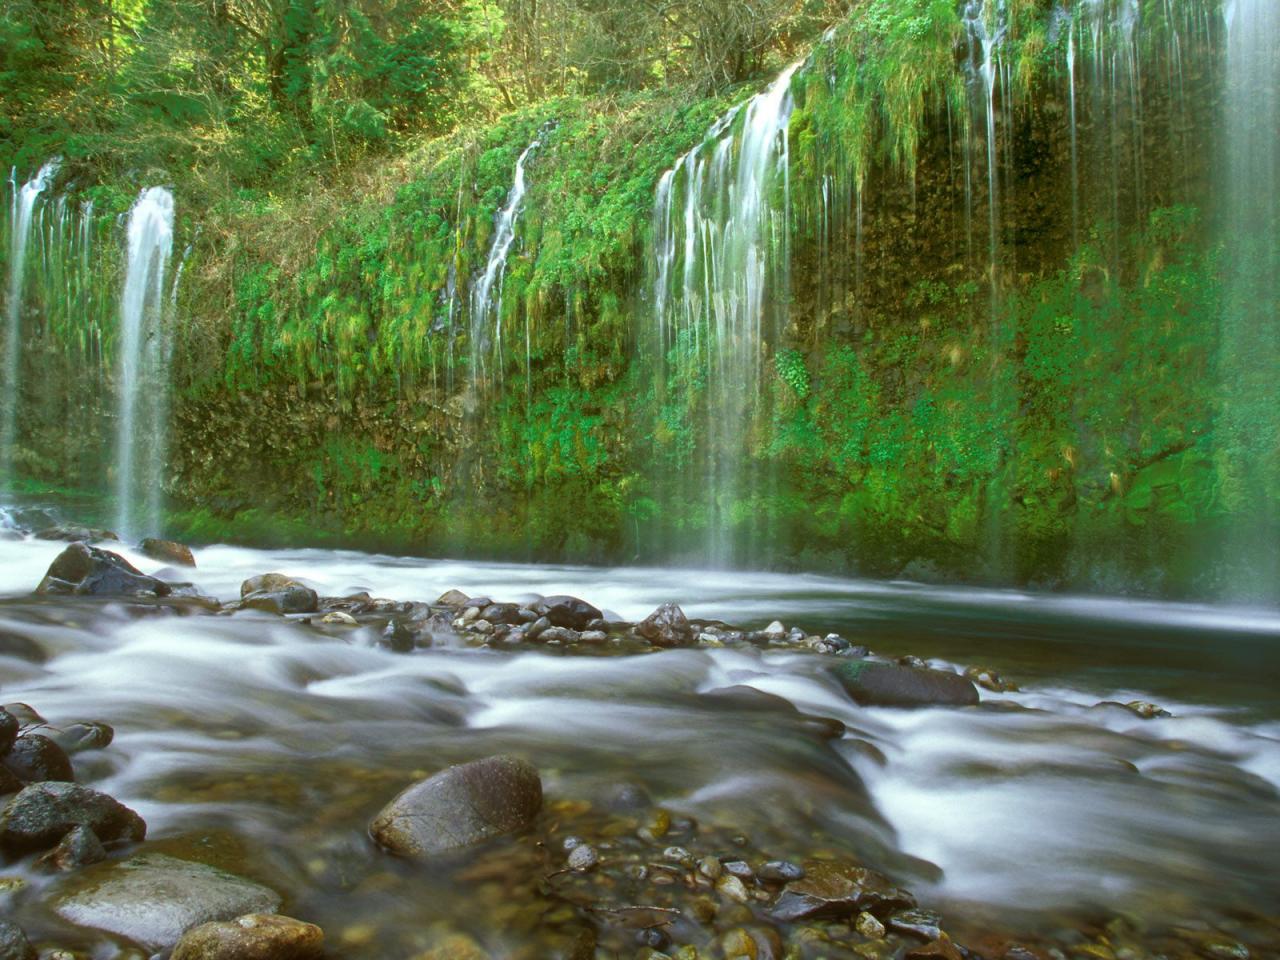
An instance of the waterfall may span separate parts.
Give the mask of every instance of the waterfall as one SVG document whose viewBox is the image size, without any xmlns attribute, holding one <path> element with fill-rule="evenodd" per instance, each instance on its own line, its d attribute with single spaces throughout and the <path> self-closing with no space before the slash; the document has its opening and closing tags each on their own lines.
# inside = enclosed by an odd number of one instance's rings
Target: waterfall
<svg viewBox="0 0 1280 960">
<path fill-rule="evenodd" d="M 0 388 L 0 485 L 9 487 L 14 479 L 14 451 L 17 435 L 20 365 L 22 346 L 22 315 L 27 253 L 37 201 L 56 175 L 61 163 L 60 158 L 54 158 L 41 167 L 36 176 L 18 189 L 15 171 L 11 173 L 12 198 L 8 296 L 6 310 L 4 378 Z"/>
<path fill-rule="evenodd" d="M 653 313 L 654 359 L 659 399 L 666 412 L 684 406 L 684 413 L 671 416 L 694 417 L 674 433 L 692 432 L 660 440 L 668 463 L 655 464 L 658 499 L 678 497 L 689 507 L 700 502 L 701 559 L 720 566 L 735 560 L 735 542 L 762 536 L 751 501 L 769 477 L 749 462 L 749 434 L 758 399 L 765 391 L 762 373 L 770 342 L 779 331 L 789 296 L 789 176 L 788 125 L 792 111 L 791 80 L 799 64 L 788 67 L 766 90 L 722 117 L 710 129 L 703 141 L 663 174 L 655 192 L 649 299 Z M 767 554 L 767 544 L 755 544 L 755 558 Z M 659 424 L 658 434 L 674 434 L 670 423 Z"/>
<path fill-rule="evenodd" d="M 508 256 L 515 239 L 515 230 L 527 189 L 526 162 L 541 143 L 540 134 L 520 154 L 515 167 L 513 182 L 506 201 L 495 221 L 495 232 L 484 271 L 472 287 L 470 307 L 470 367 L 472 390 L 491 378 L 500 379 L 503 361 L 502 350 L 502 293 Z"/>
<path fill-rule="evenodd" d="M 160 519 L 162 476 L 167 440 L 168 391 L 167 370 L 170 337 L 166 320 L 170 301 L 166 296 L 165 276 L 173 245 L 174 205 L 172 194 L 166 189 L 156 187 L 143 190 L 128 217 L 126 274 L 120 305 L 120 334 L 118 374 L 118 411 L 116 455 L 117 530 L 122 537 L 144 536 L 155 532 Z"/>
<path fill-rule="evenodd" d="M 1228 466 L 1225 495 L 1230 513 L 1238 518 L 1227 536 L 1226 555 L 1240 563 L 1235 580 L 1248 598 L 1275 600 L 1280 583 L 1280 547 L 1275 540 L 1280 527 L 1276 506 L 1280 491 L 1280 414 L 1275 410 L 1280 379 L 1280 61 L 1280 2 L 1276 0 L 1230 0 L 1224 9 L 1227 31 L 1223 158 L 1219 166 L 1225 203 L 1221 225 L 1226 279 L 1220 365 L 1221 390 L 1224 401 L 1221 444 Z"/>
<path fill-rule="evenodd" d="M 1006 11 L 1002 0 L 968 0 L 963 18 L 969 40 L 968 72 L 970 81 L 981 101 L 984 119 L 988 192 L 989 262 L 992 311 L 994 316 L 998 301 L 999 215 L 999 169 L 995 96 L 1000 76 L 1000 50 L 1007 31 Z"/>
</svg>

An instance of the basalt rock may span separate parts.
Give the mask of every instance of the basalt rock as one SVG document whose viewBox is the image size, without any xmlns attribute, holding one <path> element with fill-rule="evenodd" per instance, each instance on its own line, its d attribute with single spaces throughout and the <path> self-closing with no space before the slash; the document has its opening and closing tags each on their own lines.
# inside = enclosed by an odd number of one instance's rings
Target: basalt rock
<svg viewBox="0 0 1280 960">
<path fill-rule="evenodd" d="M 179 566 L 196 567 L 195 559 L 190 548 L 183 544 L 177 542 L 155 538 L 146 538 L 141 541 L 140 548 L 143 554 L 155 560 Z"/>
<path fill-rule="evenodd" d="M 533 822 L 542 806 L 542 785 L 537 769 L 525 761 L 507 756 L 496 756 L 448 768 L 406 789 L 388 804 L 371 823 L 370 831 L 375 841 L 390 852 L 415 859 L 428 859 L 460 850 L 491 838 L 525 829 Z"/>
<path fill-rule="evenodd" d="M 695 638 L 695 631 L 680 607 L 671 602 L 660 606 L 635 628 L 637 633 L 654 645 L 664 647 L 677 647 L 692 644 Z"/>
<path fill-rule="evenodd" d="M 555 595 L 543 598 L 530 605 L 530 609 L 541 617 L 546 617 L 552 625 L 575 630 L 583 630 L 594 620 L 601 618 L 601 610 L 582 600 L 568 595 Z"/>
<path fill-rule="evenodd" d="M 842 662 L 833 672 L 852 700 L 865 706 L 919 707 L 924 706 L 961 706 L 976 705 L 979 701 L 978 693 L 972 682 L 959 675 L 943 671 L 861 660 Z"/>
<path fill-rule="evenodd" d="M 50 782 L 28 786 L 11 800 L 0 817 L 0 851 L 12 856 L 48 849 L 59 843 L 69 832 L 80 826 L 88 827 L 102 843 L 145 839 L 146 825 L 139 815 L 105 794 L 72 783 Z"/>
<path fill-rule="evenodd" d="M 203 924 L 187 931 L 180 939 L 171 956 L 171 960 L 306 960 L 323 955 L 324 934 L 320 927 L 284 916 L 273 914 L 254 913 L 242 916 L 232 921 L 217 921 Z"/>
<path fill-rule="evenodd" d="M 278 894 L 263 885 L 207 865 L 157 854 L 146 854 L 121 862 L 99 864 L 74 875 L 74 882 L 54 901 L 54 912 L 71 923 L 124 936 L 151 951 L 162 951 L 174 946 L 186 931 L 205 923 L 232 919 L 249 913 L 272 912 L 282 903 Z"/>
<path fill-rule="evenodd" d="M 785 886 L 772 911 L 775 919 L 786 922 L 810 919 L 852 917 L 863 911 L 878 915 L 915 906 L 915 901 L 911 894 L 895 886 L 887 878 L 867 868 L 830 861 L 811 861 L 803 863 L 804 877 Z"/>
<path fill-rule="evenodd" d="M 159 579 L 145 575 L 118 554 L 91 546 L 82 542 L 76 542 L 67 547 L 53 562 L 36 590 L 37 594 L 66 594 L 104 596 L 148 596 L 167 597 L 171 592 L 170 586 Z"/>
<path fill-rule="evenodd" d="M 42 734 L 26 733 L 17 738 L 7 752 L 0 758 L 0 762 L 11 774 L 24 783 L 38 783 L 52 781 L 74 781 L 74 771 L 65 751 L 50 738 Z"/>
</svg>

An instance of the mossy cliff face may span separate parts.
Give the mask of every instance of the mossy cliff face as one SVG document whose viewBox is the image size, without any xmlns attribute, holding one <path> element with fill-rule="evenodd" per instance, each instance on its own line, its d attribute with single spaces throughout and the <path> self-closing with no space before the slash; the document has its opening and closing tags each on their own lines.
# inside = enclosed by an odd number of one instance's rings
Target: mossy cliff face
<svg viewBox="0 0 1280 960">
<path fill-rule="evenodd" d="M 729 523 L 741 563 L 1165 592 L 1216 592 L 1225 567 L 1212 549 L 1224 525 L 1253 508 L 1223 494 L 1238 463 L 1216 428 L 1220 274 L 1211 177 L 1220 73 L 1217 11 L 1194 4 L 1147 11 L 1135 40 L 1074 50 L 1074 86 L 1065 72 L 1066 46 L 1113 30 L 1064 26 L 1059 14 L 1032 2 L 1010 5 L 992 105 L 996 147 L 988 152 L 982 61 L 962 12 L 949 4 L 869 4 L 818 49 L 793 83 L 788 239 L 784 321 L 764 334 L 758 400 L 739 432 L 753 478 L 712 520 L 694 470 L 706 428 L 706 383 L 661 384 L 643 347 L 653 320 L 645 283 L 657 180 L 745 90 L 688 106 L 649 95 L 611 102 L 549 101 L 483 131 L 447 138 L 305 201 L 230 200 L 203 213 L 179 297 L 171 493 L 177 534 L 389 545 L 424 552 L 549 559 L 698 562 L 709 523 Z M 485 259 L 517 158 L 536 136 L 542 143 L 527 165 L 529 188 L 504 276 L 498 329 L 474 347 L 467 294 Z M 480 388 L 469 375 L 478 353 L 499 376 Z M 1171 81 L 1171 27 L 1180 27 L 1176 84 Z"/>
</svg>

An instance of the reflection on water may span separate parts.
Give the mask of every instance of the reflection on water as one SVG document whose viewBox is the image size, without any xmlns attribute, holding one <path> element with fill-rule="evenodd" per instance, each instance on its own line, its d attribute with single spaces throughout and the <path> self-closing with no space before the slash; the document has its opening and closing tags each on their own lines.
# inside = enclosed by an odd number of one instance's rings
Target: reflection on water
<svg viewBox="0 0 1280 960">
<path fill-rule="evenodd" d="M 421 932 L 443 922 L 470 929 L 493 947 L 518 943 L 545 905 L 536 892 L 547 869 L 545 850 L 510 844 L 465 876 L 393 862 L 373 851 L 364 833 L 368 818 L 406 783 L 451 763 L 503 751 L 524 755 L 540 767 L 555 822 L 584 829 L 615 829 L 585 807 L 622 781 L 644 785 L 655 803 L 775 856 L 799 858 L 819 849 L 857 854 L 892 873 L 960 928 L 995 911 L 1005 923 L 1035 928 L 1093 908 L 1174 922 L 1280 902 L 1280 721 L 1272 695 L 1280 616 L 1265 612 L 844 581 L 821 577 L 431 562 L 323 550 L 268 552 L 223 546 L 200 549 L 193 579 L 203 590 L 227 600 L 248 575 L 274 569 L 300 577 L 330 596 L 360 589 L 396 599 L 433 599 L 449 587 L 505 599 L 568 591 L 633 620 L 673 598 L 691 614 L 756 626 L 776 617 L 817 630 L 836 629 L 876 650 L 993 666 L 1022 685 L 1017 693 L 987 693 L 979 709 L 899 711 L 857 707 L 829 679 L 830 657 L 749 649 L 686 650 L 610 658 L 443 648 L 397 656 L 374 647 L 357 630 L 349 641 L 264 615 L 139 615 L 118 604 L 37 600 L 27 595 L 63 544 L 11 538 L 0 549 L 0 634 L 28 637 L 43 651 L 44 663 L 0 654 L 0 700 L 31 702 L 52 722 L 99 718 L 117 728 L 111 749 L 77 757 L 80 776 L 141 812 L 156 839 L 265 880 L 286 895 L 286 909 L 335 931 L 374 927 L 344 942 L 344 957 L 405 956 Z M 40 879 L 17 866 L 34 884 L 13 908 L 36 935 L 58 929 L 39 904 Z M 1174 717 L 1148 721 L 1099 700 L 1157 700 Z M 847 734 L 834 742 L 790 707 L 845 722 Z M 783 701 L 724 690 L 751 687 Z M 160 564 L 128 554 L 147 573 Z"/>
</svg>

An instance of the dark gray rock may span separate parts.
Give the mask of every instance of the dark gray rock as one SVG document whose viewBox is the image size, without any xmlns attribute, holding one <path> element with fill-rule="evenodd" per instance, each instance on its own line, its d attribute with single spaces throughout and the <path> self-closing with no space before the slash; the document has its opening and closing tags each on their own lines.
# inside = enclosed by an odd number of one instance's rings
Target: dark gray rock
<svg viewBox="0 0 1280 960">
<path fill-rule="evenodd" d="M 549 620 L 552 625 L 577 630 L 585 629 L 591 621 L 601 618 L 601 610 L 582 600 L 568 595 L 556 595 L 543 598 L 530 605 L 530 609 Z"/>
<path fill-rule="evenodd" d="M 150 950 L 159 951 L 173 947 L 187 930 L 208 922 L 233 919 L 249 913 L 274 912 L 281 904 L 280 896 L 265 886 L 207 865 L 157 854 L 146 854 L 121 862 L 100 864 L 76 874 L 53 903 L 54 912 L 71 923 L 112 933 L 129 939 Z"/>
<path fill-rule="evenodd" d="M 893 885 L 887 878 L 866 868 L 832 861 L 807 861 L 803 864 L 804 878 L 787 883 L 775 904 L 772 914 L 775 919 L 785 922 L 824 918 L 836 918 L 854 916 L 863 910 L 877 914 L 914 907 L 915 901 L 911 894 Z"/>
<path fill-rule="evenodd" d="M 76 542 L 67 547 L 53 562 L 36 590 L 38 594 L 67 594 L 101 596 L 148 596 L 167 597 L 171 591 L 169 585 L 158 579 L 143 574 L 118 554 L 91 546 L 82 542 Z"/>
<path fill-rule="evenodd" d="M 313 613 L 319 609 L 319 598 L 315 591 L 299 583 L 292 583 L 278 589 L 253 591 L 242 597 L 241 607 L 265 611 L 279 615 Z"/>
<path fill-rule="evenodd" d="M 833 672 L 849 696 L 861 705 L 903 707 L 976 705 L 979 701 L 978 693 L 972 682 L 959 675 L 942 671 L 861 660 L 842 662 Z"/>
<path fill-rule="evenodd" d="M 92 541 L 118 541 L 119 537 L 112 531 L 73 524 L 60 524 L 41 530 L 35 534 L 36 538 L 44 540 L 77 542 Z"/>
<path fill-rule="evenodd" d="M 514 625 L 521 622 L 518 615 L 520 609 L 516 604 L 506 603 L 491 603 L 481 610 L 480 618 L 494 624 Z"/>
<path fill-rule="evenodd" d="M 50 738 L 42 734 L 26 733 L 18 737 L 7 752 L 0 759 L 0 763 L 19 780 L 25 783 L 37 783 L 49 781 L 74 781 L 73 768 L 65 752 Z"/>
<path fill-rule="evenodd" d="M 805 875 L 804 869 L 797 864 L 787 861 L 768 861 L 760 866 L 756 875 L 763 881 L 774 883 L 786 883 L 802 879 Z"/>
<path fill-rule="evenodd" d="M 893 914 L 888 921 L 888 928 L 897 932 L 916 936 L 925 941 L 938 940 L 942 933 L 941 926 L 942 921 L 940 915 L 931 911 L 920 909 L 912 909 Z"/>
<path fill-rule="evenodd" d="M 24 784 L 19 780 L 6 768 L 0 765 L 0 797 L 4 797 L 18 792 L 23 788 Z"/>
<path fill-rule="evenodd" d="M 691 645 L 695 638 L 695 631 L 680 607 L 670 602 L 660 606 L 635 628 L 637 633 L 652 644 L 662 647 L 677 647 Z"/>
<path fill-rule="evenodd" d="M 542 785 L 537 769 L 525 761 L 507 756 L 495 756 L 448 768 L 402 792 L 375 817 L 369 829 L 375 841 L 390 852 L 418 859 L 427 859 L 459 850 L 493 837 L 524 829 L 533 822 L 542 806 Z"/>
<path fill-rule="evenodd" d="M 29 785 L 14 797 L 0 815 L 0 850 L 13 857 L 54 847 L 69 831 L 85 825 L 104 843 L 145 839 L 146 825 L 140 816 L 109 796 L 75 784 L 58 782 Z"/>
<path fill-rule="evenodd" d="M 538 633 L 536 638 L 539 643 L 553 643 L 564 644 L 576 642 L 580 636 L 577 631 L 566 627 L 552 626 Z"/>
<path fill-rule="evenodd" d="M 385 626 L 380 636 L 379 645 L 389 648 L 392 652 L 403 653 L 411 652 L 418 644 L 417 632 L 407 623 L 399 619 L 389 621 Z"/>
<path fill-rule="evenodd" d="M 0 755 L 8 750 L 18 735 L 19 725 L 18 719 L 6 710 L 0 707 Z"/>
<path fill-rule="evenodd" d="M 99 722 L 80 721 L 49 729 L 48 736 L 69 756 L 85 751 L 103 749 L 110 745 L 114 738 L 114 730 L 109 725 Z"/>
<path fill-rule="evenodd" d="M 103 844 L 90 827 L 81 824 L 68 832 L 53 850 L 41 856 L 38 861 L 39 865 L 51 869 L 65 872 L 81 868 L 104 860 L 107 855 Z"/>
<path fill-rule="evenodd" d="M 17 719 L 19 724 L 22 728 L 47 724 L 46 719 L 29 705 L 21 702 L 3 704 L 3 709 Z"/>
<path fill-rule="evenodd" d="M 35 640 L 29 637 L 8 631 L 0 630 L 0 657 L 9 656 L 32 663 L 44 663 L 49 657 L 42 646 Z"/>
<path fill-rule="evenodd" d="M 154 538 L 146 538 L 141 541 L 140 549 L 143 554 L 155 560 L 179 566 L 196 567 L 195 559 L 190 548 L 178 542 Z"/>
<path fill-rule="evenodd" d="M 539 617 L 537 620 L 527 625 L 524 631 L 525 638 L 531 641 L 538 639 L 542 633 L 552 627 L 551 621 L 545 617 Z"/>
<path fill-rule="evenodd" d="M 4 920 L 0 920 L 0 960 L 37 960 L 37 953 L 27 939 L 23 931 L 14 923 Z"/>
</svg>

